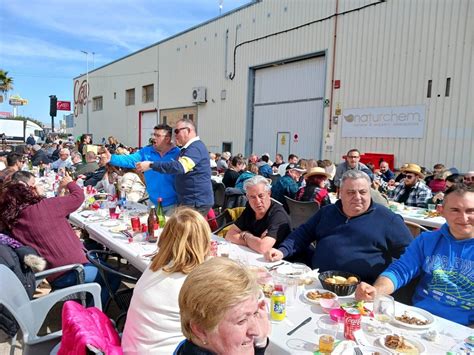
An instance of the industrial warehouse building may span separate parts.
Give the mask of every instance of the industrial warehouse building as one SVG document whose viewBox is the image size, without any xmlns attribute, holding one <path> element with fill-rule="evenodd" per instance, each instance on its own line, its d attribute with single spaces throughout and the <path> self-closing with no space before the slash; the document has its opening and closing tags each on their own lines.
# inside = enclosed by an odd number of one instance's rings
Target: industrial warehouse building
<svg viewBox="0 0 474 355">
<path fill-rule="evenodd" d="M 75 121 L 74 134 L 80 134 L 88 131 L 94 135 L 94 142 L 112 134 L 127 145 L 142 146 L 147 144 L 153 125 L 164 122 L 172 125 L 178 118 L 189 117 L 195 121 L 201 138 L 214 153 L 229 150 L 233 153 L 281 153 L 286 157 L 290 152 L 306 158 L 328 158 L 338 163 L 349 148 L 357 147 L 361 152 L 393 154 L 396 166 L 411 161 L 430 167 L 439 161 L 464 172 L 474 168 L 474 65 L 474 0 L 262 0 L 256 1 L 101 67 L 74 79 Z"/>
</svg>

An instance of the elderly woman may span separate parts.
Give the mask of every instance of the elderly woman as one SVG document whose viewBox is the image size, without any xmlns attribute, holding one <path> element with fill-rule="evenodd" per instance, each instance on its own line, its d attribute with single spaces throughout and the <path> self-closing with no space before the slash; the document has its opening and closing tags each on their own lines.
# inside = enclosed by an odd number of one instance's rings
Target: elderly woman
<svg viewBox="0 0 474 355">
<path fill-rule="evenodd" d="M 306 184 L 299 189 L 296 195 L 296 200 L 301 201 L 313 201 L 317 203 L 320 207 L 331 204 L 328 192 L 325 186 L 328 179 L 330 175 L 323 168 L 319 167 L 312 167 L 304 176 Z"/>
<path fill-rule="evenodd" d="M 84 264 L 85 282 L 94 282 L 103 283 L 97 268 L 88 262 L 83 249 L 83 245 L 69 224 L 67 216 L 79 208 L 84 200 L 84 194 L 81 188 L 73 182 L 69 174 L 62 178 L 58 189 L 67 189 L 69 194 L 62 197 L 44 198 L 38 186 L 34 175 L 24 171 L 18 171 L 12 177 L 12 181 L 2 192 L 0 199 L 0 219 L 6 227 L 9 234 L 18 241 L 35 249 L 47 262 L 47 269 L 72 264 Z M 73 270 L 62 274 L 55 274 L 47 278 L 54 288 L 63 288 L 76 283 L 76 274 Z M 108 298 L 107 290 L 102 288 L 102 302 L 104 305 Z M 111 280 L 114 288 L 118 288 L 117 280 Z"/>
<path fill-rule="evenodd" d="M 264 300 L 258 301 L 261 294 L 254 278 L 244 266 L 226 258 L 213 258 L 198 267 L 189 274 L 181 289 L 179 296 L 179 303 L 181 318 L 181 327 L 186 339 L 178 348 L 175 353 L 179 355 L 197 354 L 204 355 L 230 355 L 263 354 L 268 344 L 268 336 L 270 328 Z"/>
<path fill-rule="evenodd" d="M 210 231 L 209 226 L 202 215 L 190 208 L 179 208 L 168 221 L 158 241 L 159 252 L 154 256 L 149 268 L 143 273 L 134 290 L 132 301 L 129 309 L 122 339 L 123 354 L 141 354 L 150 353 L 171 354 L 183 337 L 181 329 L 178 301 L 178 295 L 182 285 L 189 273 L 199 265 L 205 261 L 210 249 Z"/>
</svg>

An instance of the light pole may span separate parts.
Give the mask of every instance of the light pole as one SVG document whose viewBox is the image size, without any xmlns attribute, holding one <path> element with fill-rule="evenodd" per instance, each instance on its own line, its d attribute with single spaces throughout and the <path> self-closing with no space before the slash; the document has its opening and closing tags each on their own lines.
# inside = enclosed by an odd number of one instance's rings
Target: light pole
<svg viewBox="0 0 474 355">
<path fill-rule="evenodd" d="M 92 52 L 92 70 L 96 69 L 95 68 L 95 59 L 94 57 L 96 53 L 94 52 Z"/>
<path fill-rule="evenodd" d="M 89 53 L 86 51 L 81 50 L 81 52 L 85 54 L 86 56 L 86 133 L 90 134 L 89 129 L 89 110 L 88 106 L 89 98 L 89 72 L 88 59 Z"/>
</svg>

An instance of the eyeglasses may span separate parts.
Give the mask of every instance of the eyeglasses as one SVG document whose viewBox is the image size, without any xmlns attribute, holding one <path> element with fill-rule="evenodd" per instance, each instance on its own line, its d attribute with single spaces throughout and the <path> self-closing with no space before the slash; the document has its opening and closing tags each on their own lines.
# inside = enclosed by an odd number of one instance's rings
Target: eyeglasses
<svg viewBox="0 0 474 355">
<path fill-rule="evenodd" d="M 405 177 L 408 179 L 411 179 L 415 177 L 415 175 L 409 174 L 408 176 L 408 173 Z"/>
<path fill-rule="evenodd" d="M 180 131 L 186 129 L 190 130 L 189 129 L 191 128 L 187 127 L 181 127 L 183 128 L 178 128 L 174 129 L 174 131 L 175 135 L 179 134 Z"/>
<path fill-rule="evenodd" d="M 165 137 L 168 135 L 164 134 L 157 134 L 153 133 L 152 136 L 157 137 Z"/>
<path fill-rule="evenodd" d="M 359 156 L 348 156 L 349 159 L 358 159 L 361 157 Z"/>
</svg>

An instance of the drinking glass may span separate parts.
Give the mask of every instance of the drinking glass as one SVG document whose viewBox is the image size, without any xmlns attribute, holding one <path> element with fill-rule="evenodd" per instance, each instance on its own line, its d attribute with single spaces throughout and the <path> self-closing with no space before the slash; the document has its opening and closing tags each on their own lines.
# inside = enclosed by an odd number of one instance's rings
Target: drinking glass
<svg viewBox="0 0 474 355">
<path fill-rule="evenodd" d="M 334 321 L 327 316 L 322 316 L 317 323 L 319 338 L 319 352 L 323 354 L 329 354 L 333 351 L 334 347 L 334 343 L 337 336 L 339 326 L 337 322 Z"/>
<path fill-rule="evenodd" d="M 378 323 L 375 331 L 380 334 L 387 334 L 392 331 L 386 326 L 390 321 L 392 321 L 395 315 L 395 302 L 393 296 L 382 294 L 380 294 L 375 297 L 373 305 L 373 310 L 374 316 Z"/>
<path fill-rule="evenodd" d="M 223 257 L 229 257 L 230 251 L 230 244 L 227 242 L 220 242 L 218 245 L 218 256 Z"/>
</svg>

